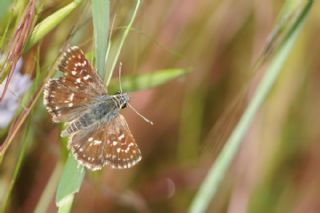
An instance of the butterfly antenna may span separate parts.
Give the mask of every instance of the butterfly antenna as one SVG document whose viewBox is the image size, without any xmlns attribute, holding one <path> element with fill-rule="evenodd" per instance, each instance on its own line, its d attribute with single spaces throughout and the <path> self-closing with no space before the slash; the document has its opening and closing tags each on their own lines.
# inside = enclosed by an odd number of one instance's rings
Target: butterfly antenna
<svg viewBox="0 0 320 213">
<path fill-rule="evenodd" d="M 153 125 L 153 122 L 152 121 L 148 119 L 136 110 L 131 104 L 127 103 L 128 106 L 139 116 L 145 121 L 150 124 Z M 120 93 L 122 93 L 122 88 L 121 79 L 122 63 L 123 62 L 120 62 L 119 67 L 119 79 Z"/>
<path fill-rule="evenodd" d="M 121 78 L 122 64 L 122 62 L 120 62 L 119 67 L 119 83 L 120 89 L 120 93 L 122 93 L 122 89 Z"/>
<path fill-rule="evenodd" d="M 150 124 L 153 125 L 154 123 L 150 120 L 148 119 L 137 111 L 131 104 L 127 103 L 128 106 L 139 116 L 145 121 Z"/>
</svg>

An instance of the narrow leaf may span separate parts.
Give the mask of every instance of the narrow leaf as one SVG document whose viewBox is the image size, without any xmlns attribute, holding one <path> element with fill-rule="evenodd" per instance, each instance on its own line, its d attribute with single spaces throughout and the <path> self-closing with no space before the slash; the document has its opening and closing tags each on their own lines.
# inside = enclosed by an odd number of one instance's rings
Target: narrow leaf
<svg viewBox="0 0 320 213">
<path fill-rule="evenodd" d="M 74 194 L 78 192 L 80 190 L 81 184 L 85 174 L 85 171 L 82 165 L 81 167 L 74 158 L 71 153 L 69 155 L 65 166 L 57 189 L 56 200 L 56 205 L 59 207 L 63 207 L 64 205 L 68 205 L 69 202 L 73 200 L 73 198 Z"/>
<path fill-rule="evenodd" d="M 37 24 L 32 33 L 25 48 L 25 52 L 26 51 L 36 44 L 38 42 L 52 30 L 60 24 L 74 9 L 78 7 L 78 6 L 81 2 L 81 0 L 75 0 L 66 6 L 57 11 L 48 17 L 38 24 Z"/>
<path fill-rule="evenodd" d="M 135 19 L 141 2 L 139 1 L 141 0 L 136 0 L 136 4 L 133 12 L 130 18 L 129 24 L 126 27 L 122 36 L 120 40 L 119 47 L 118 45 L 116 51 L 114 58 L 112 59 L 111 68 L 108 69 L 108 73 L 106 73 L 104 79 L 106 83 L 107 87 L 108 87 L 109 84 L 112 77 L 112 75 L 117 63 L 120 56 L 121 51 L 124 45 L 126 39 L 132 27 L 133 23 Z"/>
<path fill-rule="evenodd" d="M 183 69 L 176 69 L 172 68 L 174 69 L 169 69 L 161 70 L 149 73 L 139 75 L 135 76 L 130 76 L 124 77 L 121 81 L 123 91 L 133 91 L 149 89 L 155 87 L 159 86 L 177 78 L 183 76 L 190 72 Z M 119 81 L 118 79 L 114 79 L 111 83 L 109 89 L 112 92 L 119 91 Z"/>
<path fill-rule="evenodd" d="M 92 3 L 92 15 L 93 19 L 94 35 L 95 42 L 96 60 L 96 68 L 101 76 L 105 76 L 105 61 L 108 44 L 109 24 L 109 17 L 110 5 L 109 0 L 93 0 Z"/>
</svg>

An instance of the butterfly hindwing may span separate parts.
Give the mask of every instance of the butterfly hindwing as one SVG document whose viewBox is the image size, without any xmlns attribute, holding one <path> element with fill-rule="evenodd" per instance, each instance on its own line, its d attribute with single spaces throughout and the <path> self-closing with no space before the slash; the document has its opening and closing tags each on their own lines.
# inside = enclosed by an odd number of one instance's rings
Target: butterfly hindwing
<svg viewBox="0 0 320 213">
<path fill-rule="evenodd" d="M 77 160 L 83 165 L 92 170 L 96 170 L 101 169 L 104 165 L 108 165 L 113 168 L 120 169 L 130 168 L 136 164 L 141 160 L 141 153 L 130 131 L 125 119 L 122 115 L 119 115 L 109 123 L 104 124 L 87 132 L 83 131 L 74 134 L 71 138 L 68 144 L 68 147 L 72 152 Z"/>
</svg>

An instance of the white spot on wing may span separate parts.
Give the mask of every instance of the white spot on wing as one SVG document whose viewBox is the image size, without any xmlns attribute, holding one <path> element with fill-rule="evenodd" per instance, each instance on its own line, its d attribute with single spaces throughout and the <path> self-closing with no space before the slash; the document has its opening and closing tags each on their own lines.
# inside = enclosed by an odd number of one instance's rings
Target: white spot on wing
<svg viewBox="0 0 320 213">
<path fill-rule="evenodd" d="M 93 144 L 95 145 L 99 145 L 103 142 L 100 140 L 94 140 Z"/>
<path fill-rule="evenodd" d="M 85 79 L 83 80 L 88 80 L 90 77 L 90 75 L 87 75 L 83 77 Z"/>
<path fill-rule="evenodd" d="M 125 137 L 123 133 L 117 138 L 120 140 L 124 139 Z"/>
<path fill-rule="evenodd" d="M 68 100 L 73 101 L 74 97 L 75 94 L 73 93 L 71 93 L 68 98 Z"/>
</svg>

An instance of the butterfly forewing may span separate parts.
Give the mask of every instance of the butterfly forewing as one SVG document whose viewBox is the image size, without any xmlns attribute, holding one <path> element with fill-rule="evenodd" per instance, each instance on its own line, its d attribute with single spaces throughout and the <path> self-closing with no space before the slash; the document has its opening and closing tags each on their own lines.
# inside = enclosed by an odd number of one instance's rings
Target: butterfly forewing
<svg viewBox="0 0 320 213">
<path fill-rule="evenodd" d="M 53 79 L 49 80 L 45 87 L 44 94 L 44 103 L 54 122 L 66 122 L 74 119 L 77 114 L 81 113 L 85 109 L 84 105 L 89 103 L 97 96 L 106 94 L 106 91 L 99 77 L 93 68 L 89 63 L 81 50 L 77 47 L 71 47 L 62 55 L 58 69 L 63 72 L 63 76 L 58 79 Z"/>
<path fill-rule="evenodd" d="M 82 106 L 85 101 L 91 99 L 86 94 L 74 92 L 74 91 L 62 83 L 60 79 L 58 80 L 51 80 L 46 84 L 44 92 L 44 103 L 54 122 L 65 122 L 70 121 L 74 119 L 80 115 L 78 114 L 82 112 L 86 109 Z"/>
<path fill-rule="evenodd" d="M 101 169 L 104 165 L 108 165 L 113 168 L 120 169 L 130 168 L 136 164 L 141 160 L 141 153 L 133 137 L 123 116 L 119 115 L 110 122 L 92 130 L 86 131 L 88 132 L 83 131 L 76 133 L 72 136 L 68 144 L 69 149 L 71 150 L 77 160 L 83 165 L 90 169 L 95 170 Z"/>
<path fill-rule="evenodd" d="M 102 82 L 93 67 L 89 63 L 81 49 L 75 46 L 74 46 L 66 50 L 62 56 L 60 60 L 60 65 L 59 63 L 58 68 L 64 75 L 61 79 L 63 83 L 71 88 L 77 89 L 77 91 L 85 91 L 90 92 L 91 95 L 101 95 L 106 94 L 106 90 Z"/>
</svg>

